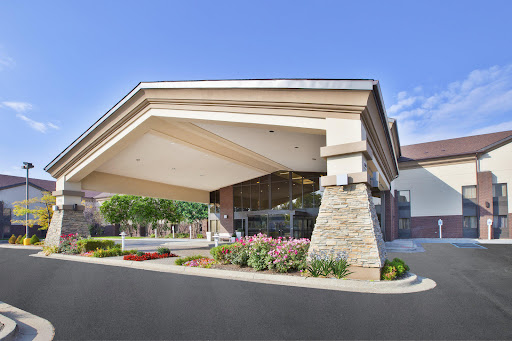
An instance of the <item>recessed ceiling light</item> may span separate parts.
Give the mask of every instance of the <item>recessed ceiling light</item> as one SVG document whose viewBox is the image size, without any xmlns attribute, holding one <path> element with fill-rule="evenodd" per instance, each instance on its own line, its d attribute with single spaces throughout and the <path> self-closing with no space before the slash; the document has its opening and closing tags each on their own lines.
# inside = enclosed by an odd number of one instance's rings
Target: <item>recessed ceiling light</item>
<svg viewBox="0 0 512 341">
<path fill-rule="evenodd" d="M 172 168 L 172 170 L 176 170 L 176 168 Z"/>
<path fill-rule="evenodd" d="M 316 158 L 312 158 L 313 162 L 314 161 L 318 160 Z"/>
<path fill-rule="evenodd" d="M 269 130 L 270 133 L 274 133 L 274 130 Z"/>
<path fill-rule="evenodd" d="M 203 175 L 205 174 L 200 174 L 201 177 L 205 176 Z"/>
<path fill-rule="evenodd" d="M 136 161 L 139 162 L 140 160 L 140 158 L 137 158 Z"/>
</svg>

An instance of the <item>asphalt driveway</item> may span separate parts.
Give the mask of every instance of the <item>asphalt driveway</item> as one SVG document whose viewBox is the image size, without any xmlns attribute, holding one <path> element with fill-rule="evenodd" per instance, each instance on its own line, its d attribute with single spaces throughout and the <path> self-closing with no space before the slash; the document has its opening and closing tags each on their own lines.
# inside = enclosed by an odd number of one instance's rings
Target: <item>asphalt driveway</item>
<svg viewBox="0 0 512 341">
<path fill-rule="evenodd" d="M 438 284 L 436 288 L 426 292 L 396 295 L 366 294 L 291 287 L 163 273 L 30 257 L 28 250 L 0 249 L 0 300 L 47 319 L 55 326 L 57 339 L 113 339 L 117 340 L 170 339 L 512 339 L 512 245 L 485 245 L 488 249 L 460 249 L 448 244 L 424 244 L 425 253 L 407 254 L 389 254 L 405 259 L 415 273 L 434 279 Z"/>
</svg>

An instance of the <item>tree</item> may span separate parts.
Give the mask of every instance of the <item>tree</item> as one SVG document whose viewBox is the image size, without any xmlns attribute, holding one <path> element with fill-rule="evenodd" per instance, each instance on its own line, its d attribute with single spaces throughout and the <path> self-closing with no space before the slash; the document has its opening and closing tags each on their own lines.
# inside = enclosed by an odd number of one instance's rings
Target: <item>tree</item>
<svg viewBox="0 0 512 341">
<path fill-rule="evenodd" d="M 100 207 L 100 211 L 105 221 L 111 224 L 119 224 L 121 231 L 129 231 L 130 235 L 132 234 L 132 228 L 130 224 L 129 225 L 130 219 L 129 213 L 130 211 L 131 203 L 133 200 L 133 196 L 125 195 L 115 195 L 103 203 Z"/>
<path fill-rule="evenodd" d="M 18 217 L 24 217 L 27 213 L 30 217 L 27 221 L 24 219 L 20 219 L 11 221 L 12 224 L 21 224 L 25 225 L 26 222 L 29 227 L 33 227 L 36 224 L 40 226 L 39 230 L 47 230 L 50 224 L 53 214 L 53 205 L 55 205 L 56 199 L 52 196 L 50 192 L 42 192 L 43 196 L 40 198 L 34 198 L 27 200 L 13 202 L 13 214 Z M 36 204 L 36 206 L 32 208 L 29 206 Z"/>
<path fill-rule="evenodd" d="M 181 217 L 177 209 L 174 201 L 166 199 L 159 199 L 129 195 L 114 195 L 112 198 L 104 202 L 100 207 L 100 211 L 104 218 L 108 223 L 120 225 L 122 230 L 127 230 L 132 235 L 132 228 L 138 228 L 151 226 L 157 235 L 160 230 L 169 229 L 169 223 L 175 223 L 181 221 Z"/>
<path fill-rule="evenodd" d="M 207 205 L 205 204 L 191 202 L 179 201 L 175 201 L 176 206 L 178 214 L 181 218 L 181 221 L 192 224 L 195 224 L 197 228 L 194 232 L 195 233 L 199 232 L 199 227 L 201 221 L 208 218 L 208 212 Z"/>
</svg>

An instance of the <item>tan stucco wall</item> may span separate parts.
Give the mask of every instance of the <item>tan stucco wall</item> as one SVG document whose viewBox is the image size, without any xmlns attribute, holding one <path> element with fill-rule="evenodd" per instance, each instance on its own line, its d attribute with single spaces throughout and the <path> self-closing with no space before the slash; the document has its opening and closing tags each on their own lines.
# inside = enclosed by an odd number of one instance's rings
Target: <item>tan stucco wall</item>
<svg viewBox="0 0 512 341">
<path fill-rule="evenodd" d="M 401 170 L 399 178 L 393 181 L 393 190 L 411 190 L 411 216 L 462 215 L 462 186 L 476 185 L 476 167 L 474 162 L 468 162 L 468 163 Z"/>
<path fill-rule="evenodd" d="M 509 143 L 501 147 L 491 151 L 479 157 L 479 163 L 480 171 L 491 171 L 493 175 L 492 180 L 493 184 L 500 183 L 507 183 L 507 187 L 508 191 L 512 190 L 512 143 Z M 512 196 L 508 193 L 508 212 L 512 213 Z"/>
</svg>

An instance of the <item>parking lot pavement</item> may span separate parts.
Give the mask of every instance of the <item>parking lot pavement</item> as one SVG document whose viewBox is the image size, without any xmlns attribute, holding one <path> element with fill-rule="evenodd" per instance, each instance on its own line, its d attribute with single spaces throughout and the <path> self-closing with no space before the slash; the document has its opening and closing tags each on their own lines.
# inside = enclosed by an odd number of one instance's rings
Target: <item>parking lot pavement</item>
<svg viewBox="0 0 512 341">
<path fill-rule="evenodd" d="M 164 273 L 31 257 L 29 250 L 0 249 L 0 300 L 47 319 L 54 325 L 57 339 L 89 340 L 106 339 L 140 340 L 151 339 L 417 339 L 512 339 L 512 247 L 508 245 L 486 245 L 487 249 L 461 249 L 449 244 L 424 244 L 425 253 L 390 253 L 388 258 L 401 257 L 410 265 L 413 272 L 437 281 L 436 289 L 423 292 L 406 294 L 370 294 L 313 289 Z"/>
</svg>

